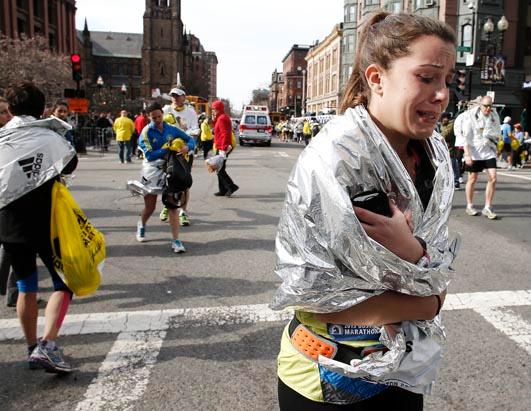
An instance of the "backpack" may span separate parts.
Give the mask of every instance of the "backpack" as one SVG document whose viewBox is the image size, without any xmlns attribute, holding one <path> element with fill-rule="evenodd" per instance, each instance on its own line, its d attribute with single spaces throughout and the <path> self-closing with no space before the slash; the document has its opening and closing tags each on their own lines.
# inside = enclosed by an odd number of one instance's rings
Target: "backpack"
<svg viewBox="0 0 531 411">
<path fill-rule="evenodd" d="M 166 170 L 165 183 L 162 195 L 162 201 L 168 208 L 173 209 L 180 207 L 182 194 L 191 187 L 193 183 L 188 162 L 183 157 L 183 156 L 173 151 L 170 151 L 167 162 Z"/>
</svg>

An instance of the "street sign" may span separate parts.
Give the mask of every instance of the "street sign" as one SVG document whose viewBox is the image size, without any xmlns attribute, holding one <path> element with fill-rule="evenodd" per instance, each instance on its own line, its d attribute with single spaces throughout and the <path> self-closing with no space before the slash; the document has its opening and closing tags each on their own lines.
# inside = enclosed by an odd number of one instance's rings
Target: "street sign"
<svg viewBox="0 0 531 411">
<path fill-rule="evenodd" d="M 471 52 L 472 50 L 471 46 L 458 46 L 456 50 L 458 52 Z"/>
<path fill-rule="evenodd" d="M 89 111 L 89 100 L 85 98 L 69 98 L 68 101 L 68 107 L 70 112 L 81 113 L 88 113 Z"/>
<path fill-rule="evenodd" d="M 474 54 L 466 54 L 466 61 L 465 65 L 468 66 L 473 66 L 474 64 L 475 57 Z"/>
</svg>

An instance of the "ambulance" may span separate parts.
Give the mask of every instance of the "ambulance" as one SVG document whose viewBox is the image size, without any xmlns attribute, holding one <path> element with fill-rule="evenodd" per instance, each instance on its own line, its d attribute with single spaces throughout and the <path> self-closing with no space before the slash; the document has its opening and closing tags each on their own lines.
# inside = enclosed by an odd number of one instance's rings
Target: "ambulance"
<svg viewBox="0 0 531 411">
<path fill-rule="evenodd" d="M 273 130 L 267 106 L 245 105 L 239 127 L 239 144 L 243 146 L 244 144 L 248 143 L 263 144 L 267 146 L 271 146 L 272 132 Z"/>
</svg>

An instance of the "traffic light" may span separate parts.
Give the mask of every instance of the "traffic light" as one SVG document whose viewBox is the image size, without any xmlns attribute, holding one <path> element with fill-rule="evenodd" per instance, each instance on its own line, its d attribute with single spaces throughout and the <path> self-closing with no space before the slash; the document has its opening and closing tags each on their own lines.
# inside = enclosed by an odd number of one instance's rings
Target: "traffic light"
<svg viewBox="0 0 531 411">
<path fill-rule="evenodd" d="M 466 70 L 462 69 L 456 71 L 455 80 L 457 89 L 461 91 L 460 92 L 464 93 L 466 90 L 466 79 L 467 75 Z"/>
<path fill-rule="evenodd" d="M 81 55 L 77 54 L 71 54 L 70 58 L 72 66 L 72 77 L 78 84 L 82 79 Z"/>
</svg>

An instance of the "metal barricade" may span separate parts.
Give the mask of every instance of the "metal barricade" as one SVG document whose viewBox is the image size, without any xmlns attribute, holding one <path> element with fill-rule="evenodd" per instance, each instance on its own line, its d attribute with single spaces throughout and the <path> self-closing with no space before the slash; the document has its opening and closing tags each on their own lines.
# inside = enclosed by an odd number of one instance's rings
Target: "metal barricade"
<svg viewBox="0 0 531 411">
<path fill-rule="evenodd" d="M 86 127 L 80 127 L 75 129 L 74 138 L 74 142 L 77 153 L 96 152 L 101 153 L 102 157 L 108 149 L 109 143 L 113 135 L 112 128 Z"/>
</svg>

